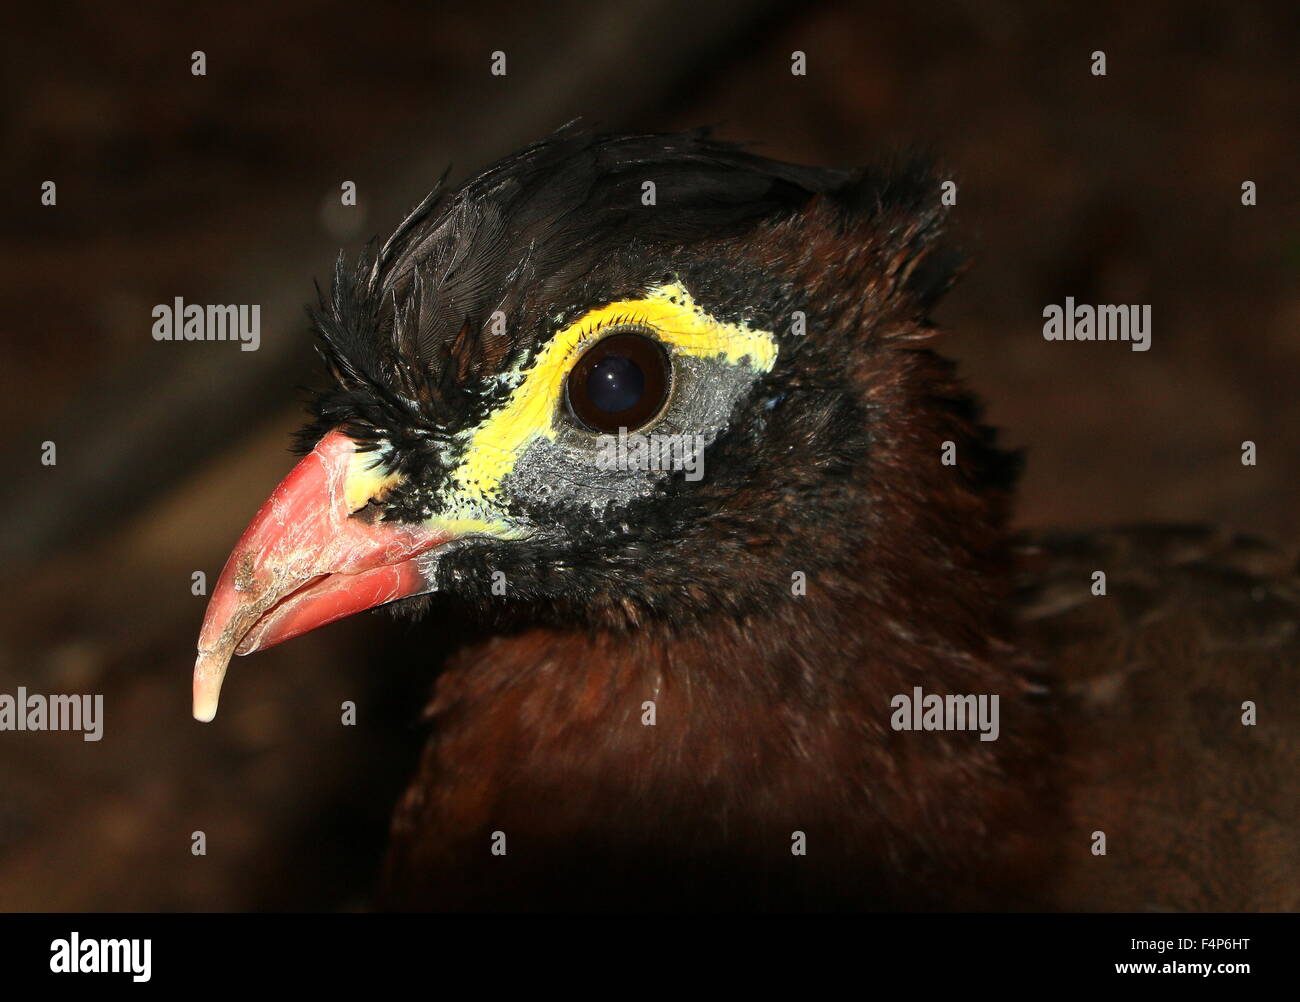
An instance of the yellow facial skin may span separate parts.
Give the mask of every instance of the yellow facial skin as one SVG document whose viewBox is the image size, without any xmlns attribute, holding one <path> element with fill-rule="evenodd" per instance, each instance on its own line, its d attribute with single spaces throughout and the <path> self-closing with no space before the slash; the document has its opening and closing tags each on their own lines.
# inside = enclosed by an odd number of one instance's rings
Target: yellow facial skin
<svg viewBox="0 0 1300 1002">
<path fill-rule="evenodd" d="M 344 481 L 344 491 L 346 508 L 349 513 L 354 513 L 401 481 L 402 477 L 395 473 L 385 474 L 381 467 L 383 453 L 381 449 L 367 452 L 354 451 L 349 462 L 349 468 Z"/>
<path fill-rule="evenodd" d="M 671 354 L 718 358 L 731 365 L 746 364 L 760 374 L 771 371 L 777 357 L 777 344 L 773 333 L 717 320 L 698 306 L 682 284 L 675 282 L 651 288 L 643 298 L 620 301 L 595 309 L 558 331 L 526 369 L 517 369 L 501 377 L 513 389 L 503 406 L 461 437 L 466 444 L 461 465 L 452 472 L 450 488 L 440 497 L 438 526 L 457 535 L 486 534 L 508 539 L 522 534 L 500 517 L 500 484 L 530 444 L 538 438 L 556 438 L 555 418 L 563 399 L 566 378 L 586 347 L 606 328 L 631 322 L 651 328 Z M 368 499 L 394 482 L 369 466 L 378 460 L 367 456 L 349 476 L 347 491 L 350 505 L 354 494 Z"/>
</svg>

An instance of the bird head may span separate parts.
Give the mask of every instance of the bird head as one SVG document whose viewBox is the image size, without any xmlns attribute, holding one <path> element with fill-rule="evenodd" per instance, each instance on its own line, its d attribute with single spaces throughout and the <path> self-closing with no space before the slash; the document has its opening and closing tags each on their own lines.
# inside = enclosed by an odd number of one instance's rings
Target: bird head
<svg viewBox="0 0 1300 1002">
<path fill-rule="evenodd" d="M 931 482 L 967 532 L 983 524 L 937 463 L 944 436 L 977 442 L 964 476 L 976 478 L 993 462 L 943 367 L 921 344 L 931 335 L 926 310 L 954 275 L 953 259 L 936 244 L 942 212 L 938 182 L 918 163 L 887 171 L 814 169 L 764 159 L 698 131 L 676 135 L 600 137 L 569 126 L 449 192 L 440 184 L 384 244 L 338 268 L 311 317 L 334 384 L 313 401 L 315 420 L 302 434 L 304 457 L 267 500 L 235 547 L 213 593 L 202 630 L 194 679 L 194 716 L 211 720 L 230 656 L 260 650 L 361 610 L 385 604 L 422 608 L 439 592 L 559 623 L 612 628 L 685 627 L 702 616 L 746 614 L 790 595 L 792 574 L 846 568 L 865 546 L 887 556 L 907 532 L 933 534 L 921 497 Z"/>
</svg>

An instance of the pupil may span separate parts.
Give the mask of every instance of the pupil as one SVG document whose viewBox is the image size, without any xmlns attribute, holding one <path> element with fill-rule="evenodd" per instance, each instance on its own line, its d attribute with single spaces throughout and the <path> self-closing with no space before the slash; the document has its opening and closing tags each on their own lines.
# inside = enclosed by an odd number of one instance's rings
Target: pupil
<svg viewBox="0 0 1300 1002">
<path fill-rule="evenodd" d="M 619 412 L 629 409 L 640 401 L 645 385 L 645 376 L 639 365 L 627 356 L 610 355 L 596 363 L 589 372 L 586 387 L 589 400 L 599 409 L 609 412 Z"/>
</svg>

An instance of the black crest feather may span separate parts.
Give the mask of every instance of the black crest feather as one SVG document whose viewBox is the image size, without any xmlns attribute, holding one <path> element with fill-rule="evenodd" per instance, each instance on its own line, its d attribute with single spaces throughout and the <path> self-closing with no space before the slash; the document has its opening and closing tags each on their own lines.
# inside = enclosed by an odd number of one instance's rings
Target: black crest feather
<svg viewBox="0 0 1300 1002">
<path fill-rule="evenodd" d="M 930 175 L 917 163 L 889 177 L 858 170 L 805 167 L 762 158 L 733 143 L 713 139 L 706 128 L 666 135 L 598 136 L 572 123 L 495 165 L 453 191 L 443 178 L 377 251 L 372 243 L 351 268 L 340 257 L 330 292 L 310 316 L 338 387 L 315 400 L 316 424 L 304 432 L 299 444 L 307 448 L 330 426 L 344 424 L 361 439 L 440 436 L 473 421 L 495 404 L 486 378 L 538 347 L 560 314 L 598 305 L 603 292 L 594 277 L 613 260 L 740 235 L 759 221 L 797 212 L 815 195 L 832 194 L 848 211 L 869 211 L 882 202 L 915 199 Z M 942 290 L 952 269 L 941 265 L 939 275 L 920 275 L 923 295 Z M 654 183 L 655 204 L 645 205 L 646 181 Z M 491 332 L 503 323 L 506 336 Z"/>
</svg>

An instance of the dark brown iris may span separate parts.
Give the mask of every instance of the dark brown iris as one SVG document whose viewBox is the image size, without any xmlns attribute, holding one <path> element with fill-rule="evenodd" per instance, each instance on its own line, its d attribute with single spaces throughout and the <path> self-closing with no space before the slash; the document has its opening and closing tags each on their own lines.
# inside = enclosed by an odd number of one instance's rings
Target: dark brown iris
<svg viewBox="0 0 1300 1002">
<path fill-rule="evenodd" d="M 671 365 L 668 355 L 658 341 L 646 334 L 630 331 L 611 334 L 595 343 L 583 354 L 569 374 L 566 393 L 570 409 L 581 422 L 594 432 L 613 433 L 624 427 L 630 432 L 640 429 L 658 416 L 667 397 L 671 382 Z"/>
</svg>

